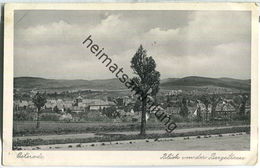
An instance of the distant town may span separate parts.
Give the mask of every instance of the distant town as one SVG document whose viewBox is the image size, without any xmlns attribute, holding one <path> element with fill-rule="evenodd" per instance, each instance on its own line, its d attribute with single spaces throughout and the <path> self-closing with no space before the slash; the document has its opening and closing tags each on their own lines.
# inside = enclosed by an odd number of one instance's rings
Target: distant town
<svg viewBox="0 0 260 168">
<path fill-rule="evenodd" d="M 136 96 L 128 90 L 120 90 L 114 91 L 108 90 L 80 89 L 76 89 L 65 91 L 55 91 L 44 89 L 39 89 L 35 88 L 30 90 L 21 88 L 14 88 L 14 120 L 36 120 L 34 111 L 37 109 L 32 101 L 32 97 L 38 92 L 46 93 L 47 101 L 41 110 L 41 120 L 48 120 L 72 122 L 85 121 L 91 120 L 95 121 L 111 119 L 115 121 L 131 121 L 136 122 L 140 120 L 141 110 L 141 102 L 137 100 L 137 96 Z M 223 120 L 232 119 L 238 111 L 243 98 L 246 99 L 244 114 L 250 114 L 250 94 L 246 91 L 222 87 L 204 86 L 202 87 L 188 87 L 185 89 L 178 89 L 174 90 L 161 89 L 159 93 L 156 97 L 156 102 L 161 105 L 158 107 L 169 115 L 175 116 L 176 120 L 185 120 L 185 116 L 182 115 L 182 107 L 183 105 L 187 106 L 187 116 L 196 118 L 199 110 L 199 114 L 202 120 L 208 120 L 213 108 L 217 115 L 215 117 L 216 120 Z M 200 99 L 202 96 L 206 96 L 210 99 L 213 95 L 218 98 L 213 106 L 212 101 L 207 104 Z M 148 111 L 147 116 L 147 120 L 152 120 L 155 118 Z"/>
</svg>

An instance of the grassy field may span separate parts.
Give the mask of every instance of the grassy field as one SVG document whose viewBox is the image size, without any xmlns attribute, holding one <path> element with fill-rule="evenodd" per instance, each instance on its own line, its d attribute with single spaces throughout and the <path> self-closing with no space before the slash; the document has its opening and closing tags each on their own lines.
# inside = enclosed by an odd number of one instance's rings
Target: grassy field
<svg viewBox="0 0 260 168">
<path fill-rule="evenodd" d="M 140 129 L 140 123 L 119 122 L 115 123 L 107 122 L 77 122 L 73 123 L 55 122 L 42 121 L 40 129 L 36 129 L 35 126 L 36 126 L 36 122 L 30 121 L 27 121 L 23 122 L 14 122 L 13 133 L 14 136 L 40 135 L 57 134 L 83 133 L 96 133 L 101 132 L 124 131 L 136 131 Z M 195 122 L 183 123 L 177 123 L 178 128 L 189 128 L 198 127 L 213 126 L 236 125 L 241 125 L 248 124 L 248 122 L 238 121 L 229 122 L 217 121 L 219 122 L 199 123 Z M 146 126 L 147 130 L 164 130 L 165 128 L 166 127 L 162 124 L 164 123 L 156 122 L 148 122 Z"/>
<path fill-rule="evenodd" d="M 140 123 L 118 122 L 82 122 L 70 123 L 46 121 L 42 121 L 39 129 L 35 129 L 36 123 L 35 121 L 24 121 L 22 122 L 14 121 L 13 130 L 13 136 L 19 136 L 42 135 L 59 134 L 82 133 L 95 133 L 102 132 L 125 131 L 138 131 L 140 128 Z M 237 125 L 244 125 L 249 123 L 245 121 L 234 121 L 230 122 L 218 121 L 213 122 L 203 123 L 192 122 L 184 123 L 177 123 L 178 128 L 188 128 L 201 127 L 214 126 Z M 147 122 L 147 130 L 164 130 L 165 126 L 160 122 Z"/>
<path fill-rule="evenodd" d="M 80 133 L 87 133 L 103 131 L 120 131 L 135 130 L 139 129 L 140 124 L 138 123 L 128 123 L 124 122 L 124 123 L 120 122 L 116 123 L 108 122 L 76 122 L 66 123 L 62 122 L 42 121 L 39 129 L 35 129 L 36 123 L 37 122 L 30 121 L 20 122 L 16 122 L 15 120 L 13 127 L 13 135 L 16 136 L 36 135 L 49 134 L 59 134 Z M 164 127 L 162 124 L 158 123 L 150 123 L 146 126 L 150 129 L 163 129 Z"/>
<path fill-rule="evenodd" d="M 138 134 L 131 135 L 119 134 L 115 135 L 111 134 L 112 135 L 106 135 L 98 137 L 80 138 L 75 139 L 73 138 L 52 139 L 45 140 L 40 138 L 36 139 L 27 139 L 21 140 L 19 139 L 13 140 L 13 145 L 14 149 L 19 149 L 20 146 L 28 146 L 45 145 L 58 144 L 79 143 L 100 142 L 107 142 L 124 140 L 143 139 L 149 138 L 150 139 L 154 139 L 166 137 L 177 137 L 194 136 L 201 135 L 222 134 L 229 133 L 246 132 L 250 133 L 250 128 L 249 126 L 245 126 L 243 127 L 236 127 L 224 128 L 207 130 L 197 131 L 184 132 L 174 133 L 168 134 L 170 133 L 158 134 L 147 134 L 146 136 L 142 136 Z"/>
</svg>

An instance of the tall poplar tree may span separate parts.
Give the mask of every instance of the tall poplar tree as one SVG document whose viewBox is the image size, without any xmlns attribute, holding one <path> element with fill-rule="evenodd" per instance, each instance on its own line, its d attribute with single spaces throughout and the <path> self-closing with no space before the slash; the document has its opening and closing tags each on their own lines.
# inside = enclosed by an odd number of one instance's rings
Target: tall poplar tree
<svg viewBox="0 0 260 168">
<path fill-rule="evenodd" d="M 133 80 L 135 84 L 139 89 L 143 93 L 141 97 L 142 106 L 141 125 L 140 131 L 140 135 L 145 135 L 146 133 L 146 114 L 147 98 L 147 94 L 148 90 L 151 95 L 151 96 L 156 96 L 159 90 L 160 80 L 160 74 L 156 69 L 156 65 L 155 61 L 151 56 L 147 56 L 147 53 L 145 49 L 144 49 L 141 44 L 137 51 L 133 57 L 131 61 L 131 67 L 133 70 L 135 75 L 137 75 L 137 76 L 133 78 Z"/>
</svg>

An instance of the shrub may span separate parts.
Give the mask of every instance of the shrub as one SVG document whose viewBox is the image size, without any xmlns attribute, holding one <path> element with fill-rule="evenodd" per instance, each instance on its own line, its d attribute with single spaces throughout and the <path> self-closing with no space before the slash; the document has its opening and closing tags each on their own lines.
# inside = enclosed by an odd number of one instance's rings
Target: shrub
<svg viewBox="0 0 260 168">
<path fill-rule="evenodd" d="M 60 115 L 55 113 L 42 113 L 40 117 L 40 120 L 45 121 L 59 121 Z"/>
<path fill-rule="evenodd" d="M 24 111 L 18 111 L 20 112 L 15 112 L 13 116 L 15 121 L 32 121 L 34 119 L 34 115 L 35 114 Z"/>
<path fill-rule="evenodd" d="M 133 121 L 131 116 L 121 116 L 120 119 L 122 122 L 129 122 Z M 138 119 L 137 120 L 138 122 Z"/>
<path fill-rule="evenodd" d="M 188 121 L 197 121 L 195 122 L 200 121 L 198 117 L 194 115 L 189 115 L 188 117 Z"/>
<path fill-rule="evenodd" d="M 250 121 L 250 114 L 240 115 L 236 114 L 238 115 L 235 115 L 233 119 L 236 120 Z"/>
<path fill-rule="evenodd" d="M 138 119 L 136 118 L 132 118 L 132 122 L 138 122 Z"/>
<path fill-rule="evenodd" d="M 120 114 L 117 110 L 115 106 L 109 106 L 111 107 L 104 108 L 102 112 L 102 114 L 108 117 L 109 118 L 114 119 L 121 116 L 120 115 Z"/>
<path fill-rule="evenodd" d="M 71 114 L 64 114 L 60 116 L 59 120 L 66 122 L 69 122 L 73 120 L 71 119 L 73 119 Z"/>
<path fill-rule="evenodd" d="M 111 121 L 110 120 L 108 117 L 100 115 L 99 112 L 95 111 L 91 111 L 87 113 L 82 113 L 78 114 L 77 118 L 78 116 L 80 120 L 81 121 L 83 122 L 88 121 L 105 121 L 103 122 L 107 121 Z"/>
<path fill-rule="evenodd" d="M 190 120 L 187 118 L 185 118 L 177 114 L 178 115 L 172 115 L 171 117 L 172 121 L 177 122 L 184 122 Z"/>
</svg>

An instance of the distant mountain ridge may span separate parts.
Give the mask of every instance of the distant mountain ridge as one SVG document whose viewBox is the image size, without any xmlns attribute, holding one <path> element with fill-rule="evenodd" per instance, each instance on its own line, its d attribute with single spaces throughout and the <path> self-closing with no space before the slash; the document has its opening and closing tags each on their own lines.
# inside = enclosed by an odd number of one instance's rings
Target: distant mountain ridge
<svg viewBox="0 0 260 168">
<path fill-rule="evenodd" d="M 33 89 L 33 88 L 44 89 L 86 89 L 113 90 L 117 90 L 126 89 L 126 88 L 118 79 L 114 78 L 115 79 L 93 80 L 84 80 L 80 79 L 74 80 L 65 80 L 53 79 L 49 79 L 34 77 L 18 77 L 14 78 L 14 88 Z"/>
<path fill-rule="evenodd" d="M 36 77 L 15 77 L 14 80 L 14 88 L 31 89 L 35 88 L 40 89 L 58 89 L 62 90 L 77 89 L 86 89 L 109 90 L 122 90 L 127 88 L 116 78 L 111 79 L 89 80 L 80 80 L 82 79 L 74 80 L 70 80 L 48 79 Z M 159 86 L 163 89 L 174 89 L 175 87 L 182 86 L 196 87 L 201 86 L 212 86 L 228 88 L 232 88 L 242 90 L 250 90 L 251 80 L 245 80 L 229 78 L 213 78 L 194 76 L 189 76 L 182 78 L 170 78 L 161 80 L 161 86 Z"/>
<path fill-rule="evenodd" d="M 170 88 L 173 86 L 208 86 L 208 85 L 220 87 L 231 88 L 237 89 L 248 90 L 250 89 L 251 81 L 252 80 L 245 80 L 229 78 L 213 78 L 194 76 L 188 76 L 190 77 L 178 78 L 170 78 L 161 82 L 161 87 L 164 88 Z"/>
</svg>

